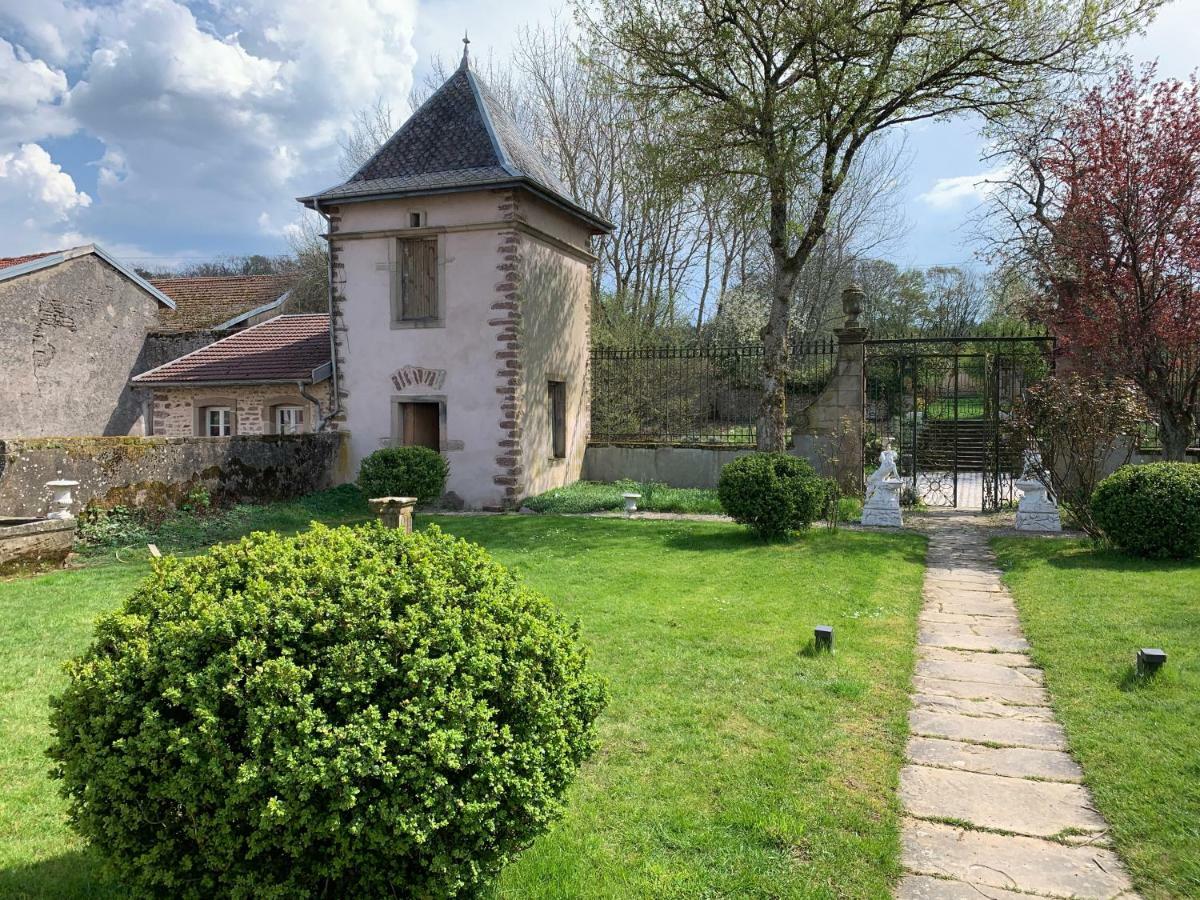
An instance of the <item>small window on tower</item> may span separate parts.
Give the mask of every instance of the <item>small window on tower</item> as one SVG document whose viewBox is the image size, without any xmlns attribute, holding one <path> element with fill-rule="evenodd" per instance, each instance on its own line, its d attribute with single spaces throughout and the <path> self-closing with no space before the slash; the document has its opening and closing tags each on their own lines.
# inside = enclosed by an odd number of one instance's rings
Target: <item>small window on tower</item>
<svg viewBox="0 0 1200 900">
<path fill-rule="evenodd" d="M 566 383 L 561 381 L 548 381 L 548 389 L 552 454 L 553 458 L 562 458 L 566 456 Z"/>
</svg>

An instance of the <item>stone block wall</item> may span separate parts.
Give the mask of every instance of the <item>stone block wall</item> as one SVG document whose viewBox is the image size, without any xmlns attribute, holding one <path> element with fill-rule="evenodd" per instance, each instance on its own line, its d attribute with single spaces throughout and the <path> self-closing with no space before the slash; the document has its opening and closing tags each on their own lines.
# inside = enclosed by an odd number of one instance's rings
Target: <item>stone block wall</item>
<svg viewBox="0 0 1200 900">
<path fill-rule="evenodd" d="M 0 334 L 0 438 L 144 434 L 143 405 L 128 385 L 129 378 L 149 368 L 146 347 L 147 333 L 158 324 L 159 301 L 95 255 L 88 254 L 0 283 L 0 307 L 5 313 Z"/>
<path fill-rule="evenodd" d="M 0 441 L 0 516 L 19 517 L 41 516 L 47 513 L 50 495 L 44 484 L 54 479 L 69 479 L 81 482 L 74 494 L 76 512 L 88 505 L 174 508 L 195 486 L 205 487 L 217 502 L 267 502 L 300 496 L 347 480 L 343 432 L 287 436 L 242 436 L 226 438 L 116 438 L 55 438 Z"/>
<path fill-rule="evenodd" d="M 153 332 L 146 335 L 139 373 L 158 367 L 210 344 L 227 335 L 209 330 L 197 330 L 181 332 Z"/>
<path fill-rule="evenodd" d="M 171 388 L 154 389 L 152 397 L 152 432 L 155 436 L 176 437 L 197 436 L 197 410 L 209 406 L 227 406 L 234 410 L 236 435 L 259 435 L 272 433 L 274 429 L 273 408 L 280 405 L 296 405 L 305 408 L 305 431 L 313 431 L 319 426 L 319 417 L 331 409 L 330 381 L 306 387 L 306 392 L 320 401 L 320 410 L 302 396 L 298 385 L 288 384 Z"/>
</svg>

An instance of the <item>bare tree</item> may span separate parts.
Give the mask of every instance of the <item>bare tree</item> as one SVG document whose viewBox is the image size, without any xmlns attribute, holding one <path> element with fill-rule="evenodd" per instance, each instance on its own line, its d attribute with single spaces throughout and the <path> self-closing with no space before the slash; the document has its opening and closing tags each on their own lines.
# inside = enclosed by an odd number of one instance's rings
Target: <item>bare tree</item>
<svg viewBox="0 0 1200 900">
<path fill-rule="evenodd" d="M 764 190 L 765 235 L 771 252 L 770 313 L 764 333 L 763 401 L 756 432 L 760 449 L 782 450 L 788 442 L 785 406 L 789 323 L 796 284 L 829 225 L 835 199 L 843 188 L 857 156 L 874 135 L 907 122 L 971 112 L 998 118 L 1041 97 L 1046 82 L 1087 67 L 1097 47 L 1140 26 L 1163 0 L 1069 0 L 1033 4 L 991 0 L 602 0 L 585 8 L 580 0 L 580 20 L 599 49 L 589 59 L 626 95 L 662 116 L 671 143 L 661 145 L 684 183 L 736 174 L 758 179 Z M 794 200 L 801 189 L 812 204 L 798 211 Z"/>
<path fill-rule="evenodd" d="M 391 107 L 382 97 L 377 97 L 371 105 L 355 112 L 353 116 L 349 132 L 338 141 L 341 151 L 338 167 L 343 177 L 349 178 L 388 140 L 398 126 Z"/>
<path fill-rule="evenodd" d="M 328 246 L 321 228 L 321 220 L 316 214 L 306 211 L 287 235 L 295 264 L 296 279 L 291 288 L 287 306 L 289 312 L 297 313 L 302 312 L 323 313 L 328 311 L 328 289 L 329 265 Z"/>
</svg>

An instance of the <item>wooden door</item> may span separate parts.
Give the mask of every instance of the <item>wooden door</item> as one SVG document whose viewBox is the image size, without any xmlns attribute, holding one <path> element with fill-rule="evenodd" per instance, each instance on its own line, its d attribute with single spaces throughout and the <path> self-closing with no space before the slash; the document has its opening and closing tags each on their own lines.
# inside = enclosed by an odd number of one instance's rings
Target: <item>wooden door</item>
<svg viewBox="0 0 1200 900">
<path fill-rule="evenodd" d="M 440 413 L 439 404 L 428 402 L 409 402 L 401 404 L 402 429 L 401 442 L 407 446 L 422 446 L 440 451 Z"/>
</svg>

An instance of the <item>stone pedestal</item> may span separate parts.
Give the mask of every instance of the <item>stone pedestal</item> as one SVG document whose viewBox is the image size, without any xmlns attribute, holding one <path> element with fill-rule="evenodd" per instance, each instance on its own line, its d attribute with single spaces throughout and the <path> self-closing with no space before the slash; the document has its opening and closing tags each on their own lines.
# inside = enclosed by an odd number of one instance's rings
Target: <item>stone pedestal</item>
<svg viewBox="0 0 1200 900">
<path fill-rule="evenodd" d="M 391 528 L 402 528 L 407 533 L 411 533 L 413 528 L 413 509 L 418 498 L 410 497 L 384 497 L 368 499 L 368 504 L 384 526 Z"/>
<path fill-rule="evenodd" d="M 876 482 L 864 505 L 861 520 L 862 525 L 886 527 L 902 527 L 900 495 L 904 482 L 899 479 L 888 479 Z"/>
<path fill-rule="evenodd" d="M 1018 504 L 1015 526 L 1017 530 L 1037 532 L 1061 532 L 1062 528 L 1059 510 L 1056 503 L 1048 497 L 1046 487 L 1037 479 L 1022 479 L 1014 482 L 1014 487 L 1023 492 Z"/>
</svg>

